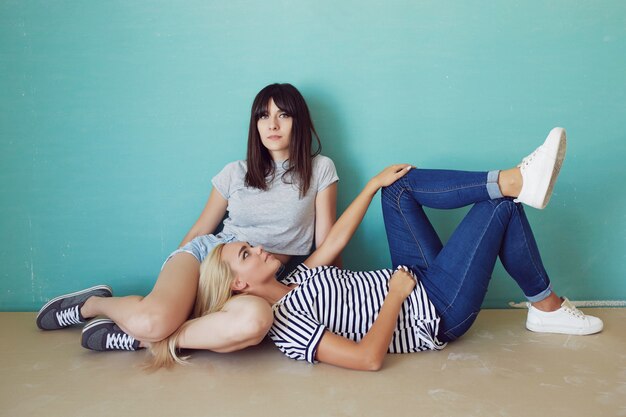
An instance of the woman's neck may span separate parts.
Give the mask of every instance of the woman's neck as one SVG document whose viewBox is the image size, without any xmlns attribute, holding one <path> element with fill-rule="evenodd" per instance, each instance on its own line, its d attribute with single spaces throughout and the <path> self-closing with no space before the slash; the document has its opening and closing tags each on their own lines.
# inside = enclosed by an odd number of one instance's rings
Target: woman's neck
<svg viewBox="0 0 626 417">
<path fill-rule="evenodd" d="M 272 278 L 271 280 L 256 288 L 251 288 L 246 292 L 253 295 L 259 296 L 267 301 L 272 305 L 274 304 L 287 294 L 292 289 L 288 286 L 283 284 L 276 280 L 277 279 Z"/>
<path fill-rule="evenodd" d="M 290 151 L 287 150 L 283 151 L 270 151 L 270 155 L 272 159 L 275 163 L 281 163 L 288 159 L 289 159 L 289 152 Z"/>
</svg>

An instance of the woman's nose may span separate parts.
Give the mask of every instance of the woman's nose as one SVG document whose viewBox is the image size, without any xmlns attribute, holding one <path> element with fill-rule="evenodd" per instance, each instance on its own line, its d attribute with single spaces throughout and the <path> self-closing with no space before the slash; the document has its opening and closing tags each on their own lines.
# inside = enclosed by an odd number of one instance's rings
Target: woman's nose
<svg viewBox="0 0 626 417">
<path fill-rule="evenodd" d="M 263 252 L 263 248 L 262 245 L 257 245 L 259 246 L 256 246 L 257 253 L 260 254 Z"/>
</svg>

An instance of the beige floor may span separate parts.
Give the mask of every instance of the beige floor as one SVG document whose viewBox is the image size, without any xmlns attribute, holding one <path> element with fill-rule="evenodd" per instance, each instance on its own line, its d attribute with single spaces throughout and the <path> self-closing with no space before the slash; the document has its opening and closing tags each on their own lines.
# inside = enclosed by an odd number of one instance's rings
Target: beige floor
<svg viewBox="0 0 626 417">
<path fill-rule="evenodd" d="M 142 361 L 143 353 L 94 353 L 79 347 L 79 329 L 50 332 L 39 332 L 34 325 L 34 313 L 0 313 L 0 416 L 32 416 L 412 416 L 626 416 L 626 309 L 595 309 L 587 311 L 605 320 L 605 331 L 598 335 L 583 337 L 534 334 L 523 329 L 524 310 L 484 310 L 470 333 L 442 351 L 402 355 L 389 355 L 383 370 L 377 373 L 354 372 L 323 365 L 312 366 L 286 359 L 268 341 L 258 347 L 234 354 L 195 353 L 192 366 L 149 374 L 136 368 Z"/>
</svg>

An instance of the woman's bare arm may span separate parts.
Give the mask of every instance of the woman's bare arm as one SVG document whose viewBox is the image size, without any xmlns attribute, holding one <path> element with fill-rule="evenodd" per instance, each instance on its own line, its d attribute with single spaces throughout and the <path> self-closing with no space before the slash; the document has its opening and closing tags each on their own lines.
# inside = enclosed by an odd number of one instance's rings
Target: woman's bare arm
<svg viewBox="0 0 626 417">
<path fill-rule="evenodd" d="M 409 164 L 400 164 L 390 166 L 374 177 L 370 180 L 361 192 L 353 201 L 332 227 L 322 245 L 316 249 L 304 263 L 310 268 L 312 268 L 322 265 L 331 265 L 334 260 L 339 256 L 351 238 L 363 219 L 371 201 L 378 190 L 383 187 L 391 184 L 406 174 L 411 167 Z"/>
<path fill-rule="evenodd" d="M 393 335 L 398 317 L 403 303 L 416 285 L 415 279 L 407 271 L 399 270 L 394 273 L 390 281 L 390 289 L 377 318 L 363 339 L 358 343 L 328 331 L 324 333 L 317 347 L 316 356 L 317 361 L 351 369 L 375 371 L 381 368 Z"/>
<path fill-rule="evenodd" d="M 315 247 L 319 248 L 327 237 L 330 230 L 336 221 L 337 191 L 337 183 L 335 182 L 322 191 L 318 193 L 315 202 Z M 331 263 L 335 266 L 341 268 L 342 266 L 341 256 L 340 255 Z"/>
<path fill-rule="evenodd" d="M 228 203 L 226 199 L 214 188 L 213 188 L 203 210 L 195 224 L 192 227 L 181 242 L 180 246 L 184 245 L 196 237 L 208 234 L 213 233 L 224 217 Z"/>
<path fill-rule="evenodd" d="M 230 299 L 220 311 L 206 315 L 188 322 L 189 324 L 181 333 L 178 340 L 178 347 L 189 349 L 205 349 L 217 352 L 233 352 L 260 343 L 267 333 L 273 322 L 273 317 L 271 306 L 262 298 L 250 295 L 241 295 Z"/>
</svg>

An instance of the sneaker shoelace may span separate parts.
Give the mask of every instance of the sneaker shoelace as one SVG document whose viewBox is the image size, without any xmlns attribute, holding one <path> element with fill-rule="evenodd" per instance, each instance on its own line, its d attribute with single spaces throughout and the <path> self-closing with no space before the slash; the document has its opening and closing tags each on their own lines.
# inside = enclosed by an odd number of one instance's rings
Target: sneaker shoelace
<svg viewBox="0 0 626 417">
<path fill-rule="evenodd" d="M 106 336 L 106 342 L 105 346 L 107 350 L 128 350 L 132 351 L 135 350 L 134 345 L 135 339 L 127 334 L 123 333 L 108 333 Z"/>
<path fill-rule="evenodd" d="M 564 310 L 571 315 L 579 319 L 584 319 L 585 315 L 582 311 L 578 310 L 575 306 L 569 303 L 568 303 L 564 305 L 563 306 Z"/>
<path fill-rule="evenodd" d="M 74 306 L 67 309 L 62 310 L 56 313 L 56 317 L 58 322 L 60 326 L 67 326 L 75 324 L 81 323 L 81 320 L 79 312 L 79 306 Z"/>
<path fill-rule="evenodd" d="M 537 148 L 535 151 L 526 157 L 523 158 L 521 162 L 518 166 L 525 169 L 530 163 L 537 154 L 541 148 Z"/>
</svg>

